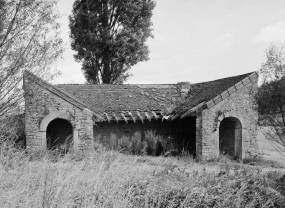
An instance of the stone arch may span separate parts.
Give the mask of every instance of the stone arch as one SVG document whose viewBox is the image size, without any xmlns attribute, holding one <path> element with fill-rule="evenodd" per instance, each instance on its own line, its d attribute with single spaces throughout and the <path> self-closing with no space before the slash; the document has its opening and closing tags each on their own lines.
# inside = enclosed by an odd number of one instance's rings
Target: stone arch
<svg viewBox="0 0 285 208">
<path fill-rule="evenodd" d="M 218 132 L 219 140 L 218 138 L 219 148 L 219 154 L 226 154 L 231 156 L 235 158 L 243 159 L 244 158 L 243 147 L 243 142 L 245 138 L 245 135 L 246 125 L 243 118 L 239 112 L 235 111 L 231 111 L 224 113 L 219 117 L 218 128 Z"/>
<path fill-rule="evenodd" d="M 42 148 L 46 151 L 48 147 L 47 142 L 47 130 L 49 126 L 49 124 L 53 123 L 53 121 L 58 121 L 56 122 L 64 121 L 68 122 L 70 124 L 72 131 L 73 138 L 73 142 L 74 150 L 77 151 L 78 151 L 78 129 L 73 128 L 70 122 L 70 115 L 68 112 L 56 111 L 57 112 L 52 112 L 45 116 L 43 120 L 42 120 L 40 124 L 40 128 L 42 143 Z M 52 124 L 55 125 L 57 124 Z"/>
<path fill-rule="evenodd" d="M 234 158 L 242 158 L 242 127 L 241 123 L 238 118 L 232 117 L 227 117 L 222 120 L 219 127 L 219 148 L 220 154 L 225 154 L 233 157 Z"/>
<path fill-rule="evenodd" d="M 57 119 L 64 119 L 68 121 L 70 120 L 70 114 L 67 112 L 63 112 L 60 111 L 56 112 L 52 112 L 45 116 L 45 117 L 41 122 L 40 126 L 40 130 L 41 132 L 46 131 L 48 125 L 52 120 Z"/>
<path fill-rule="evenodd" d="M 56 118 L 49 123 L 46 130 L 46 135 L 47 149 L 49 150 L 60 149 L 66 152 L 70 150 L 71 147 L 72 149 L 73 143 L 73 129 L 71 124 L 68 120 L 60 118 Z"/>
</svg>

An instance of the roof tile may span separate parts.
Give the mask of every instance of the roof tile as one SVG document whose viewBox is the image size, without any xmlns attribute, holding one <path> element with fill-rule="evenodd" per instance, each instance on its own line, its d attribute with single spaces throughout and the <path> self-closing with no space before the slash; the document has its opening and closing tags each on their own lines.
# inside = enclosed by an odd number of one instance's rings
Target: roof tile
<svg viewBox="0 0 285 208">
<path fill-rule="evenodd" d="M 95 112 L 103 114 L 105 112 L 111 114 L 114 112 L 118 113 L 123 111 L 128 112 L 132 112 L 134 117 L 136 117 L 136 112 L 139 111 L 143 112 L 160 111 L 176 102 L 180 96 L 180 95 L 175 84 L 155 85 L 156 84 L 136 85 L 109 85 L 105 84 L 101 85 L 82 84 L 61 84 L 55 86 L 59 89 L 65 91 L 84 103 L 88 106 Z M 202 102 L 207 102 L 219 95 L 230 88 L 230 94 L 234 91 L 231 87 L 235 85 L 240 88 L 240 84 L 243 85 L 241 81 L 250 75 L 250 77 L 252 73 L 242 75 L 206 82 L 191 84 L 190 89 L 183 103 L 175 108 L 172 113 L 177 113 L 184 112 Z M 212 105 L 209 102 L 208 105 Z"/>
</svg>

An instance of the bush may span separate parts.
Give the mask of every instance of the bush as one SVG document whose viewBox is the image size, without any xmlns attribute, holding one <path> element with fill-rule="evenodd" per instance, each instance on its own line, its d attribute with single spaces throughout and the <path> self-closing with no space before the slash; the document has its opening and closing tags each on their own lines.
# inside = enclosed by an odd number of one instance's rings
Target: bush
<svg viewBox="0 0 285 208">
<path fill-rule="evenodd" d="M 96 145 L 95 149 L 99 149 L 97 147 L 102 145 L 108 149 L 114 150 L 134 155 L 144 155 L 157 156 L 165 154 L 167 151 L 172 150 L 174 149 L 174 145 L 172 143 L 171 137 L 165 138 L 159 135 L 157 135 L 155 131 L 146 131 L 143 136 L 140 132 L 135 132 L 131 137 L 125 136 L 125 135 L 119 138 L 116 136 L 117 135 L 112 133 L 109 138 L 101 138 L 101 136 L 97 136 L 94 140 L 94 141 Z"/>
<path fill-rule="evenodd" d="M 24 148 L 26 147 L 25 128 L 24 119 L 24 115 L 22 114 L 18 114 L 14 115 L 10 115 L 5 117 L 1 119 L 0 124 L 0 144 L 6 143 L 10 143 L 14 145 L 19 148 Z"/>
</svg>

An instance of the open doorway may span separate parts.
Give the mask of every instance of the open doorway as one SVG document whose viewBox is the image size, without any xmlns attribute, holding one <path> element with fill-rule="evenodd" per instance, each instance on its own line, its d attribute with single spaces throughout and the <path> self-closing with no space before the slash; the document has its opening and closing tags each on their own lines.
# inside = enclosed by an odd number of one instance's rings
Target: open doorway
<svg viewBox="0 0 285 208">
<path fill-rule="evenodd" d="M 190 117 L 186 117 L 182 119 L 175 119 L 174 121 L 170 121 L 172 122 L 172 135 L 175 139 L 179 151 L 183 151 L 193 156 L 194 157 L 196 157 L 196 116 L 192 116 Z"/>
<path fill-rule="evenodd" d="M 242 159 L 242 127 L 241 123 L 238 118 L 232 117 L 227 117 L 222 120 L 219 127 L 219 144 L 220 154 L 223 154 L 228 155 L 234 158 L 237 158 Z"/>
<path fill-rule="evenodd" d="M 49 150 L 53 150 L 58 149 L 67 152 L 73 147 L 73 130 L 72 126 L 68 120 L 58 118 L 53 120 L 48 124 L 46 132 L 47 144 L 47 149 Z"/>
</svg>

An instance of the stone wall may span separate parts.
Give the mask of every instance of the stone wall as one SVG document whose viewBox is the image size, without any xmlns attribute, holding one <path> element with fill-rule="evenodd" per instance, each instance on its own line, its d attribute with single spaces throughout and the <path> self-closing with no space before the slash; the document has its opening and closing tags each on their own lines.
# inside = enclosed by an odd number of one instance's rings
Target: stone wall
<svg viewBox="0 0 285 208">
<path fill-rule="evenodd" d="M 244 86 L 234 93 L 230 95 L 222 101 L 208 109 L 203 110 L 200 114 L 201 116 L 199 122 L 197 122 L 197 137 L 197 148 L 200 152 L 203 158 L 208 158 L 217 157 L 220 155 L 219 148 L 219 126 L 221 121 L 225 118 L 229 117 L 233 117 L 237 118 L 241 122 L 242 128 L 242 158 L 248 157 L 258 151 L 257 134 L 257 126 L 256 124 L 258 116 L 256 111 L 254 109 L 254 104 L 253 95 L 257 89 L 257 79 L 256 82 L 252 82 Z"/>
<path fill-rule="evenodd" d="M 140 120 L 135 123 L 130 120 L 127 124 L 123 122 L 100 122 L 93 126 L 93 119 L 94 113 L 87 109 L 85 105 L 71 96 L 59 90 L 53 86 L 32 75 L 26 73 L 24 77 L 25 109 L 25 128 L 27 148 L 40 149 L 46 149 L 46 132 L 48 124 L 53 120 L 59 118 L 69 121 L 73 129 L 74 147 L 78 149 L 93 149 L 93 142 L 94 138 L 103 142 L 113 134 L 118 138 L 125 136 L 130 137 L 139 132 L 143 136 L 146 131 L 152 131 L 165 138 L 172 137 L 176 146 L 181 149 L 184 147 L 200 156 L 207 158 L 217 157 L 220 155 L 219 144 L 219 125 L 224 118 L 231 117 L 237 118 L 240 122 L 242 127 L 242 159 L 253 154 L 258 150 L 257 139 L 257 114 L 254 110 L 254 106 L 253 95 L 257 89 L 257 82 L 248 81 L 243 84 L 237 85 L 234 91 L 228 91 L 219 98 L 219 104 L 214 98 L 212 102 L 217 104 L 208 105 L 208 108 L 197 112 L 196 116 L 183 118 L 184 119 L 177 118 L 173 121 L 161 120 L 162 119 L 141 122 Z"/>
<path fill-rule="evenodd" d="M 59 92 L 50 85 L 28 74 L 24 74 L 25 112 L 25 130 L 26 136 L 27 148 L 38 149 L 46 148 L 46 127 L 40 130 L 41 126 L 47 126 L 51 119 L 45 119 L 48 118 L 54 118 L 52 119 L 61 118 L 64 114 L 64 119 L 68 120 L 71 124 L 73 128 L 73 137 L 79 140 L 78 141 L 74 141 L 77 146 L 76 148 L 87 149 L 92 146 L 93 132 L 93 113 L 79 104 L 73 105 L 73 100 L 68 98 L 68 96 L 63 96 L 63 98 L 57 95 Z M 49 122 L 44 125 L 43 122 Z"/>
</svg>

